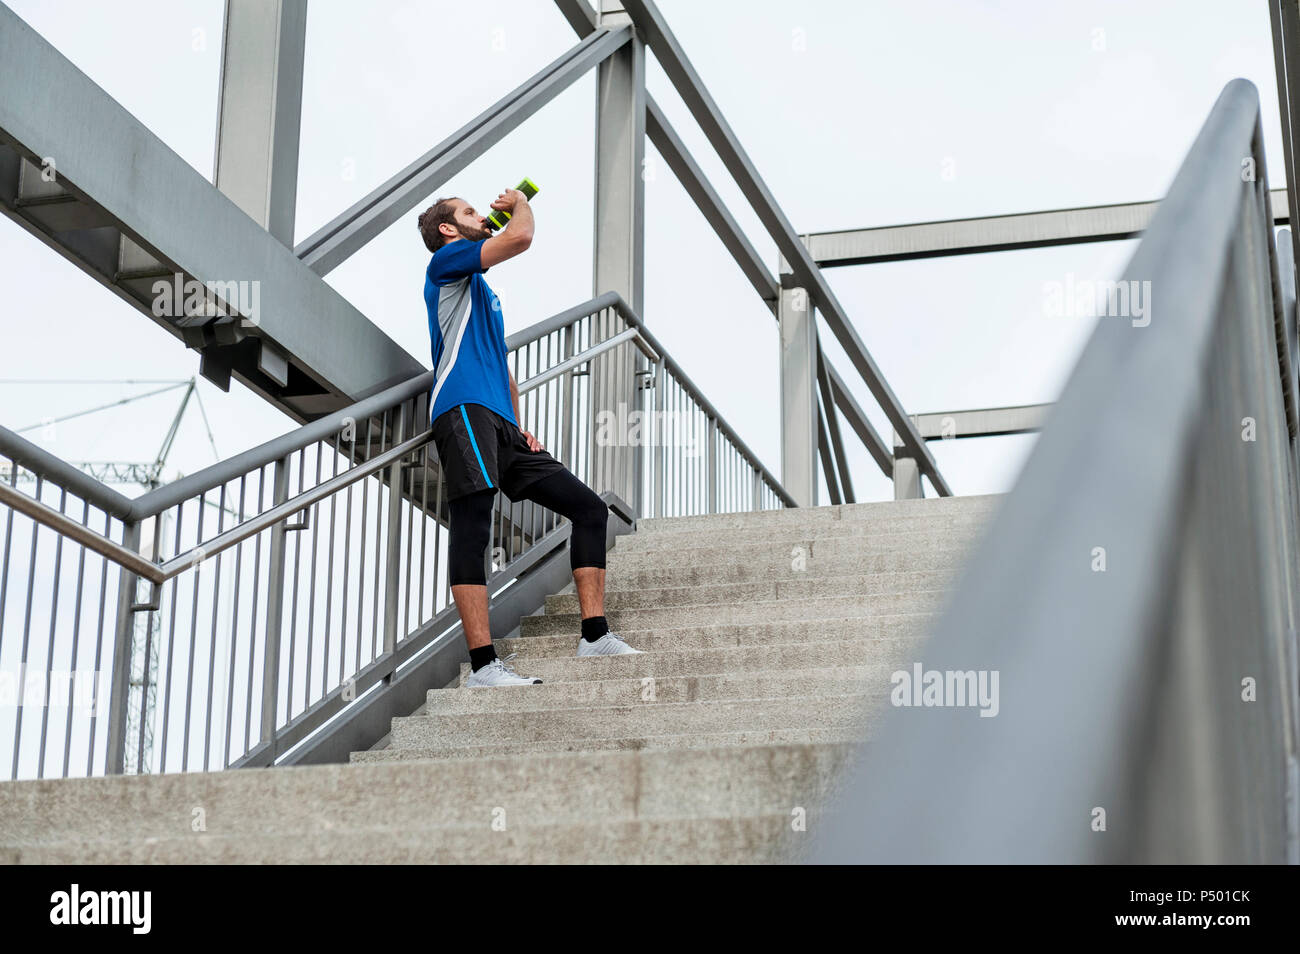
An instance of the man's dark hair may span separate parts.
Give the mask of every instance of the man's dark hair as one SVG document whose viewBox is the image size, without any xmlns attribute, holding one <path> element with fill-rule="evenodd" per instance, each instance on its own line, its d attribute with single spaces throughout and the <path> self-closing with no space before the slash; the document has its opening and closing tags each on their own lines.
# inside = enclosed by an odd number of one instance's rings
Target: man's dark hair
<svg viewBox="0 0 1300 954">
<path fill-rule="evenodd" d="M 449 240 L 440 232 L 439 225 L 446 223 L 458 228 L 455 218 L 456 207 L 452 204 L 460 197 L 439 198 L 429 209 L 418 217 L 418 227 L 424 242 L 430 252 L 434 253 Z"/>
</svg>

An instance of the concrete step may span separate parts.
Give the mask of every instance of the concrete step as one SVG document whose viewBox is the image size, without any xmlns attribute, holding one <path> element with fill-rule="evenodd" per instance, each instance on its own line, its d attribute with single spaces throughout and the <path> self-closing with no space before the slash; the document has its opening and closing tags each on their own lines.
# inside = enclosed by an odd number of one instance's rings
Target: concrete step
<svg viewBox="0 0 1300 954">
<path fill-rule="evenodd" d="M 877 511 L 888 514 L 899 514 L 910 515 L 913 511 L 924 513 L 936 511 L 969 509 L 974 510 L 995 510 L 1008 495 L 1002 493 L 921 498 L 917 499 L 872 501 L 839 505 L 842 518 L 851 518 Z"/>
<path fill-rule="evenodd" d="M 808 579 L 893 573 L 937 572 L 951 576 L 959 571 L 969 555 L 969 550 L 955 547 L 915 552 L 882 553 L 860 552 L 821 553 L 823 544 L 814 541 L 813 547 L 797 549 L 780 544 L 768 548 L 748 547 L 730 554 L 727 562 L 695 560 L 695 550 L 689 563 L 663 559 L 652 561 L 615 560 L 612 551 L 607 558 L 606 593 L 616 593 L 649 588 L 751 583 L 775 579 L 796 578 Z"/>
<path fill-rule="evenodd" d="M 851 639 L 700 649 L 683 649 L 618 656 L 593 657 L 559 656 L 517 657 L 511 664 L 521 675 L 537 677 L 549 682 L 629 678 L 696 676 L 745 672 L 750 673 L 816 667 L 870 666 L 916 655 L 920 641 L 883 641 L 867 639 Z M 470 674 L 469 663 L 461 665 L 461 681 Z"/>
<path fill-rule="evenodd" d="M 741 748 L 794 745 L 829 745 L 862 746 L 868 744 L 872 722 L 859 726 L 828 728 L 762 729 L 691 734 L 624 736 L 612 738 L 478 744 L 447 747 L 438 746 L 377 749 L 350 754 L 354 762 L 455 761 L 488 758 L 512 758 L 558 753 L 602 754 L 612 752 L 677 752 L 737 747 Z"/>
<path fill-rule="evenodd" d="M 754 511 L 641 519 L 637 521 L 637 532 L 653 533 L 686 529 L 707 529 L 778 525 L 786 521 L 803 522 L 846 520 L 894 520 L 902 517 L 944 515 L 955 513 L 978 513 L 990 516 L 1005 495 L 994 494 L 836 505 L 806 508 L 784 508 L 777 510 Z"/>
<path fill-rule="evenodd" d="M 925 533 L 937 541 L 956 539 L 964 541 L 981 530 L 988 522 L 986 515 L 977 512 L 957 513 L 908 517 L 852 520 L 815 519 L 803 521 L 790 520 L 751 527 L 691 529 L 625 534 L 618 538 L 617 547 L 635 551 L 682 548 L 723 543 L 739 544 L 763 541 L 797 541 L 808 538 L 824 539 L 846 537 L 879 542 L 892 549 L 899 547 L 898 535 Z"/>
<path fill-rule="evenodd" d="M 794 831 L 793 811 L 755 816 L 573 823 L 509 827 L 504 831 L 493 831 L 491 823 L 440 829 L 371 827 L 319 833 L 310 838 L 293 835 L 226 836 L 197 834 L 132 841 L 54 842 L 22 847 L 0 847 L 0 858 L 23 864 L 362 864 L 732 864 L 794 861 L 808 845 L 820 812 L 816 806 L 800 807 L 805 809 L 806 831 Z"/>
<path fill-rule="evenodd" d="M 879 692 L 680 703 L 638 703 L 633 705 L 540 710 L 418 715 L 392 719 L 389 748 L 415 747 L 434 748 L 501 742 L 563 741 L 764 729 L 816 727 L 849 728 L 866 725 L 869 710 L 887 697 L 888 683 Z"/>
<path fill-rule="evenodd" d="M 8 783 L 0 786 L 0 861 L 32 863 L 732 863 L 795 860 L 815 831 L 822 807 L 887 710 L 891 674 L 918 659 L 929 628 L 1001 495 L 641 520 L 636 533 L 621 536 L 608 558 L 607 616 L 613 628 L 645 654 L 578 659 L 579 613 L 573 593 L 548 596 L 545 612 L 523 619 L 519 637 L 495 643 L 521 673 L 545 679 L 542 685 L 495 689 L 435 688 L 415 715 L 395 719 L 383 748 L 352 754 L 350 764 L 223 772 Z M 790 822 L 804 812 L 808 831 L 796 831 Z M 207 830 L 192 831 L 198 809 Z"/>
<path fill-rule="evenodd" d="M 890 676 L 899 666 L 869 666 L 835 667 L 668 677 L 628 677 L 604 680 L 558 681 L 540 685 L 484 688 L 449 688 L 429 690 L 424 715 L 524 711 L 755 699 L 773 699 L 800 696 L 862 692 L 888 682 Z"/>
<path fill-rule="evenodd" d="M 650 654 L 685 649 L 722 649 L 780 643 L 818 642 L 853 640 L 891 641 L 910 646 L 924 637 L 936 617 L 931 612 L 861 617 L 821 618 L 812 623 L 806 620 L 686 626 L 639 632 L 636 647 Z M 560 635 L 497 639 L 493 641 L 500 656 L 518 652 L 521 659 L 535 659 L 543 657 L 574 657 L 580 636 L 577 632 Z"/>
<path fill-rule="evenodd" d="M 690 625 L 708 625 L 803 620 L 813 623 L 824 617 L 871 616 L 935 612 L 948 594 L 943 589 L 895 593 L 782 599 L 734 604 L 700 604 L 633 609 L 611 609 L 605 614 L 610 628 L 626 638 L 639 631 L 653 631 Z M 525 616 L 520 621 L 520 636 L 578 635 L 581 631 L 579 612 Z"/>
<path fill-rule="evenodd" d="M 606 591 L 605 611 L 704 604 L 716 606 L 749 602 L 794 599 L 811 599 L 824 597 L 899 593 L 945 589 L 952 576 L 951 572 L 932 570 L 911 572 L 810 577 L 796 573 L 777 579 L 739 583 L 655 587 L 633 590 Z M 546 613 L 579 613 L 578 595 L 570 593 L 547 596 L 543 605 Z"/>
<path fill-rule="evenodd" d="M 17 845 L 64 841 L 128 841 L 189 835 L 198 808 L 208 835 L 295 834 L 302 836 L 369 826 L 424 828 L 488 823 L 495 807 L 505 808 L 509 821 L 531 824 L 781 812 L 826 790 L 855 749 L 850 745 L 804 744 L 736 747 L 677 751 L 608 751 L 591 754 L 546 754 L 437 763 L 419 762 L 305 766 L 278 769 L 16 782 L 0 786 L 0 845 Z"/>
<path fill-rule="evenodd" d="M 792 566 L 796 558 L 814 561 L 841 561 L 847 565 L 870 559 L 893 561 L 956 550 L 969 555 L 978 539 L 975 531 L 958 534 L 941 531 L 899 534 L 893 541 L 850 535 L 819 537 L 814 534 L 779 540 L 750 540 L 741 542 L 712 539 L 708 542 L 677 548 L 651 549 L 632 549 L 630 544 L 617 543 L 607 554 L 607 566 L 612 572 L 691 565 L 711 566 L 753 562 L 771 566 Z M 629 534 L 618 538 L 621 542 L 636 535 Z"/>
</svg>

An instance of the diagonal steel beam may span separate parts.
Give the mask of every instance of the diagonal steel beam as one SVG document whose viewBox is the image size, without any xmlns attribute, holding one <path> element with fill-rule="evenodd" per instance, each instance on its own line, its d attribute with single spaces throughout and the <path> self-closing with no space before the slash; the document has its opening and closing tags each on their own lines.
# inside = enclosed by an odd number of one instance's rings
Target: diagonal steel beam
<svg viewBox="0 0 1300 954">
<path fill-rule="evenodd" d="M 647 95 L 647 134 L 756 291 L 776 317 L 780 292 L 779 287 L 726 205 L 717 194 L 653 98 Z M 892 476 L 894 461 L 892 451 L 884 442 L 850 392 L 835 367 L 819 357 L 825 368 L 834 402 L 845 416 L 846 420 L 886 476 Z M 583 0 L 556 0 L 557 5 L 580 37 L 586 36 L 597 27 L 594 14 Z"/>
<path fill-rule="evenodd" d="M 594 10 L 583 0 L 555 0 L 557 6 L 562 14 L 581 39 L 598 29 L 598 22 Z"/>
<path fill-rule="evenodd" d="M 415 207 L 423 198 L 475 160 L 587 72 L 632 39 L 632 27 L 597 30 L 507 95 L 295 247 L 295 254 L 319 276 L 328 273 Z"/>
<path fill-rule="evenodd" d="M 894 466 L 892 450 L 887 446 L 848 389 L 836 368 L 828 361 L 824 361 L 834 401 L 844 415 L 846 420 L 886 476 L 892 477 Z"/>
<path fill-rule="evenodd" d="M 807 289 L 836 337 L 917 463 L 939 494 L 948 496 L 952 492 L 938 471 L 937 464 L 877 366 L 818 267 L 771 194 L 684 53 L 657 7 L 649 0 L 624 0 L 624 7 L 716 151 L 737 182 L 790 266 L 799 284 Z"/>
<path fill-rule="evenodd" d="M 831 504 L 838 505 L 845 502 L 842 498 L 838 481 L 834 458 L 828 433 L 827 414 L 828 408 L 819 397 L 818 404 L 818 450 Z"/>
<path fill-rule="evenodd" d="M 776 282 L 728 209 L 709 182 L 654 100 L 647 93 L 647 135 L 759 295 L 775 311 L 780 290 Z"/>
<path fill-rule="evenodd" d="M 832 455 L 838 466 L 840 483 L 845 503 L 855 502 L 847 458 L 845 453 L 828 376 L 829 363 L 825 361 L 824 354 L 819 346 L 817 350 L 818 382 L 822 410 L 831 444 Z"/>
</svg>

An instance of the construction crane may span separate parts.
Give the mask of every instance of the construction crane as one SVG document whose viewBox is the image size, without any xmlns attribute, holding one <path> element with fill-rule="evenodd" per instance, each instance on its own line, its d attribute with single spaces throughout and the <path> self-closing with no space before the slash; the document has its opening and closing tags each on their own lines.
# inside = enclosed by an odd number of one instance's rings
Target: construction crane
<svg viewBox="0 0 1300 954">
<path fill-rule="evenodd" d="M 137 485 L 147 491 L 162 486 L 165 467 L 191 398 L 199 409 L 215 460 L 220 460 L 208 418 L 196 386 L 197 378 L 183 380 L 99 379 L 0 379 L 0 384 L 31 385 L 123 385 L 162 384 L 160 388 L 19 428 L 18 433 L 31 432 L 184 388 L 180 403 L 157 454 L 151 462 L 114 461 L 80 461 L 72 464 L 104 484 Z M 158 612 L 136 614 L 133 632 L 127 715 L 127 738 L 139 741 L 127 746 L 124 769 L 127 773 L 146 774 L 151 771 L 158 663 L 158 647 L 161 640 L 161 625 Z M 150 526 L 142 527 L 141 538 L 148 550 L 144 555 L 153 560 L 153 540 L 168 540 L 170 515 L 164 513 L 164 523 L 156 535 Z M 7 461 L 0 466 L 0 477 L 12 483 L 11 465 Z M 16 476 L 19 483 L 34 482 L 36 476 L 20 469 Z M 185 476 L 178 471 L 172 480 Z M 235 511 L 223 508 L 233 516 Z"/>
</svg>

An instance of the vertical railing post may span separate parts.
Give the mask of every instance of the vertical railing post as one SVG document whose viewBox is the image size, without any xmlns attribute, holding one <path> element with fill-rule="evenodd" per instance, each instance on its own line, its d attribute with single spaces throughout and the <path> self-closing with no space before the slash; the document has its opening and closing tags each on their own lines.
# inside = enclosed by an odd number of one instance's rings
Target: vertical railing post
<svg viewBox="0 0 1300 954">
<path fill-rule="evenodd" d="M 716 419 L 709 414 L 706 418 L 706 489 L 707 513 L 717 513 L 717 424 Z"/>
<path fill-rule="evenodd" d="M 655 368 L 653 433 L 655 442 L 654 451 L 653 477 L 655 485 L 655 508 L 653 516 L 661 517 L 665 514 L 666 492 L 665 486 L 666 469 L 665 464 L 664 435 L 665 423 L 663 419 L 665 402 L 664 394 L 666 386 L 665 357 L 661 356 Z"/>
<path fill-rule="evenodd" d="M 632 483 L 635 498 L 631 503 L 637 516 L 645 517 L 644 508 L 645 496 L 644 492 L 645 472 L 645 446 L 648 431 L 646 423 L 647 386 L 651 379 L 649 370 L 638 367 L 637 372 L 634 376 L 634 408 L 640 419 L 641 425 L 638 431 L 638 439 L 634 447 Z M 648 361 L 636 351 L 635 366 L 645 365 Z"/>
<path fill-rule="evenodd" d="M 392 654 L 397 640 L 398 592 L 400 577 L 401 509 L 403 496 L 402 491 L 402 470 L 400 461 L 394 460 L 390 466 L 389 483 L 389 500 L 387 530 L 387 560 L 384 597 L 385 601 L 384 626 L 384 654 Z M 404 440 L 408 405 L 404 401 L 399 407 L 395 433 L 391 445 L 398 445 Z M 391 671 L 385 678 L 386 682 L 391 681 Z"/>
<path fill-rule="evenodd" d="M 577 466 L 574 458 L 572 421 L 574 412 L 573 394 L 576 382 L 572 372 L 565 372 L 561 377 L 559 400 L 562 430 L 560 459 L 571 471 Z M 563 347 L 560 362 L 566 361 L 573 356 L 576 322 L 565 327 L 562 334 Z"/>
<path fill-rule="evenodd" d="M 261 743 L 271 744 L 271 761 L 277 754 L 274 747 L 278 702 L 280 640 L 282 627 L 286 541 L 285 521 L 281 520 L 271 530 L 267 585 L 267 602 L 264 653 L 261 735 Z M 288 499 L 288 457 L 276 460 L 273 481 L 273 506 L 278 506 Z"/>
<path fill-rule="evenodd" d="M 761 473 L 757 468 L 753 468 L 752 473 L 752 505 L 751 509 L 755 511 L 762 510 L 762 491 L 763 485 Z"/>
<path fill-rule="evenodd" d="M 119 573 L 119 584 L 116 615 L 115 638 L 112 653 L 108 733 L 105 774 L 123 774 L 125 767 L 126 739 L 131 670 L 134 654 L 135 614 L 132 610 L 138 587 L 138 577 L 123 567 Z M 124 524 L 122 545 L 133 552 L 139 552 L 140 525 L 137 521 Z"/>
</svg>

